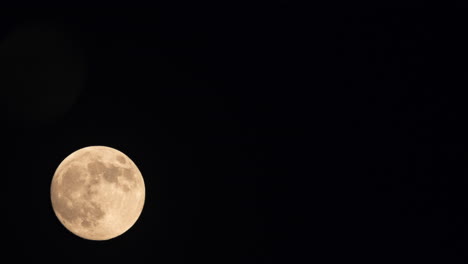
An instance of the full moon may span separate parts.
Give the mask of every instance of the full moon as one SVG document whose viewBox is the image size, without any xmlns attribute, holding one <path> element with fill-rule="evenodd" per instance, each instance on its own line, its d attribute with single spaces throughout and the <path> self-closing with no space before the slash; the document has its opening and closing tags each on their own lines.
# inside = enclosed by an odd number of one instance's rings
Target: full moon
<svg viewBox="0 0 468 264">
<path fill-rule="evenodd" d="M 53 209 L 60 222 L 72 233 L 82 238 L 92 240 L 108 240 L 123 234 L 133 226 L 141 214 L 144 205 L 145 195 L 145 187 L 143 178 L 139 170 L 133 161 L 123 153 L 115 149 L 104 146 L 90 146 L 78 150 L 72 153 L 63 160 L 56 170 L 51 183 L 51 200 Z"/>
</svg>

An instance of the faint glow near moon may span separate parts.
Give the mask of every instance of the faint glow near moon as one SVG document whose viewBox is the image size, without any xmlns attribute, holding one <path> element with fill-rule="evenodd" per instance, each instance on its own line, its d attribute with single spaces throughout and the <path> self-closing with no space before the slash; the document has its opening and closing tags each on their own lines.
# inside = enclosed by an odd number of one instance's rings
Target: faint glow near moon
<svg viewBox="0 0 468 264">
<path fill-rule="evenodd" d="M 124 233 L 134 225 L 141 213 L 144 205 L 145 195 L 145 186 L 143 178 L 139 170 L 133 161 L 123 153 L 113 148 L 102 146 L 91 146 L 77 150 L 64 159 L 56 170 L 51 183 L 51 200 L 54 212 L 62 224 L 70 231 L 80 237 L 91 240 L 106 240 L 114 238 Z"/>
<path fill-rule="evenodd" d="M 12 28 L 0 41 L 0 86 L 2 90 L 2 94 L 7 100 L 7 117 L 12 121 L 31 126 L 41 125 L 53 122 L 62 117 L 72 108 L 83 88 L 86 69 L 83 49 L 77 44 L 77 39 L 73 37 L 71 32 L 59 24 L 36 22 L 27 22 Z"/>
</svg>

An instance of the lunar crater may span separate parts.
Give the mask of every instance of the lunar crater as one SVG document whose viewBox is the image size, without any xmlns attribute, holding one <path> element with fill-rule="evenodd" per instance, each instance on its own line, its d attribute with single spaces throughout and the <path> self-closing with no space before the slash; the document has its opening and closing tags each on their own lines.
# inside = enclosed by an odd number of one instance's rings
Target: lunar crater
<svg viewBox="0 0 468 264">
<path fill-rule="evenodd" d="M 126 160 L 124 156 L 119 155 L 115 157 L 117 158 L 116 159 L 119 163 L 124 164 L 126 163 Z"/>
</svg>

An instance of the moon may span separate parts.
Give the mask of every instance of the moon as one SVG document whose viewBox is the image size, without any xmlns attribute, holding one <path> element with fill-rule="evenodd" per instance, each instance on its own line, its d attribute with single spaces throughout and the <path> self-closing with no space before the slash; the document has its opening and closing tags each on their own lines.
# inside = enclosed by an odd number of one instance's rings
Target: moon
<svg viewBox="0 0 468 264">
<path fill-rule="evenodd" d="M 104 146 L 89 146 L 73 152 L 62 161 L 56 170 L 51 183 L 51 200 L 53 209 L 60 222 L 72 233 L 82 238 L 90 240 L 108 240 L 121 235 L 131 228 L 137 221 L 143 209 L 145 197 L 145 184 L 141 173 L 133 161 L 123 153 L 113 148 Z"/>
</svg>

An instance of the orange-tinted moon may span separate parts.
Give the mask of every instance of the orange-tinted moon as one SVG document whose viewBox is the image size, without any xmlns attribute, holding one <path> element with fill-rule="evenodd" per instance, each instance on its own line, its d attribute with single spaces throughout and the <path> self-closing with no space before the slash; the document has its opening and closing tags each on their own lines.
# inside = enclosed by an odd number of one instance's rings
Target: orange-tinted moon
<svg viewBox="0 0 468 264">
<path fill-rule="evenodd" d="M 70 231 L 80 237 L 91 240 L 106 240 L 114 238 L 124 233 L 134 225 L 141 213 L 144 205 L 145 195 L 145 186 L 143 178 L 139 170 L 133 161 L 123 153 L 113 148 L 102 146 L 91 146 L 77 150 L 65 158 L 60 164 L 56 170 L 51 183 L 51 200 L 53 209 L 60 222 Z"/>
</svg>

